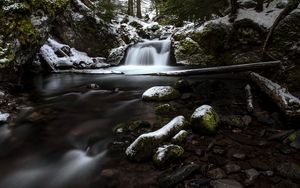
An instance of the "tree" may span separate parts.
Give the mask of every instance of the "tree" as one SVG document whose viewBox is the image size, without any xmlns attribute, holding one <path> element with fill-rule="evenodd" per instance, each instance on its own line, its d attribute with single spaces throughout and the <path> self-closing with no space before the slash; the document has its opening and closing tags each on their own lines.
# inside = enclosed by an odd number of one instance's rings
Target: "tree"
<svg viewBox="0 0 300 188">
<path fill-rule="evenodd" d="M 127 14 L 131 16 L 134 16 L 134 7 L 133 9 L 134 5 L 133 0 L 128 0 L 128 9 Z"/>
<path fill-rule="evenodd" d="M 136 3 L 137 12 L 137 16 L 138 18 L 142 18 L 141 5 L 141 0 L 137 0 Z"/>
</svg>

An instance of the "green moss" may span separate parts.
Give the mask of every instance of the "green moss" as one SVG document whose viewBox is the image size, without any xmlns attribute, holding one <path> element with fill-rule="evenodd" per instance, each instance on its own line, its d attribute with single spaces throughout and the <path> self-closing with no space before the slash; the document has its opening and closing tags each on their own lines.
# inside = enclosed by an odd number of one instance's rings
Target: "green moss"
<svg viewBox="0 0 300 188">
<path fill-rule="evenodd" d="M 193 130 L 199 133 L 212 134 L 216 133 L 216 131 L 220 122 L 220 119 L 217 113 L 213 110 L 206 113 L 202 116 L 201 117 L 193 118 L 191 119 L 191 123 Z"/>
<path fill-rule="evenodd" d="M 295 132 L 291 134 L 288 138 L 289 141 L 292 142 L 296 141 L 296 140 L 298 136 L 298 132 Z"/>
<path fill-rule="evenodd" d="M 170 164 L 170 163 L 178 160 L 183 157 L 184 151 L 185 150 L 181 147 L 177 145 L 166 145 L 159 149 L 153 157 L 153 161 L 156 166 L 161 167 L 166 166 L 164 165 Z"/>
<path fill-rule="evenodd" d="M 176 108 L 173 106 L 169 104 L 162 104 L 164 105 L 160 105 L 155 108 L 155 113 L 161 115 L 167 115 L 174 114 L 176 112 Z"/>
<path fill-rule="evenodd" d="M 187 55 L 190 55 L 195 54 L 199 52 L 199 47 L 196 42 L 195 42 L 190 39 L 186 39 L 180 42 L 180 48 L 181 46 L 180 50 L 181 52 Z"/>
<path fill-rule="evenodd" d="M 187 138 L 190 134 L 190 133 L 184 130 L 181 131 L 171 139 L 171 141 L 173 144 L 177 144 L 180 145 L 186 142 Z"/>
</svg>

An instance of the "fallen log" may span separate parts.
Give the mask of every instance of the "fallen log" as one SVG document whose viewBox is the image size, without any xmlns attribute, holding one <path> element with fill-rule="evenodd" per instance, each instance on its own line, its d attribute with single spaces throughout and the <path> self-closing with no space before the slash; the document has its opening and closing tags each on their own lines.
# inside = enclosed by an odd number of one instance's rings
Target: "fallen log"
<svg viewBox="0 0 300 188">
<path fill-rule="evenodd" d="M 289 117 L 300 117 L 300 100 L 288 92 L 287 89 L 256 73 L 252 72 L 250 73 L 249 74 L 250 78 L 264 93 L 268 95 L 281 110 L 283 112 Z"/>
<path fill-rule="evenodd" d="M 278 67 L 282 64 L 281 63 L 280 61 L 271 61 L 269 62 L 263 62 L 248 64 L 232 65 L 226 66 L 212 67 L 206 68 L 194 69 L 175 71 L 171 71 L 155 73 L 146 74 L 146 75 L 165 76 L 187 76 L 191 75 L 210 74 L 222 73 L 237 72 L 250 71 L 260 69 L 264 69 L 274 67 Z"/>
</svg>

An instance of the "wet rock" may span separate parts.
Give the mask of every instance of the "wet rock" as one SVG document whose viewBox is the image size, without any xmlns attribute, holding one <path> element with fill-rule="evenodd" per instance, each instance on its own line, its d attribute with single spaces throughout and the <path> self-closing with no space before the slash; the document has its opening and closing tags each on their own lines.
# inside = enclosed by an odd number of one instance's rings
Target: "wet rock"
<svg viewBox="0 0 300 188">
<path fill-rule="evenodd" d="M 221 169 L 219 168 L 215 168 L 217 169 L 210 170 L 207 172 L 207 176 L 212 179 L 221 179 L 225 177 L 226 177 L 226 176 L 225 172 Z"/>
<path fill-rule="evenodd" d="M 296 164 L 291 162 L 287 162 L 285 163 L 279 164 L 276 169 L 279 174 L 284 177 L 292 179 L 298 179 L 299 181 L 300 177 L 300 167 Z"/>
<path fill-rule="evenodd" d="M 202 133 L 212 134 L 216 133 L 218 126 L 220 122 L 220 119 L 218 115 L 211 106 L 207 105 L 203 105 L 195 110 L 191 117 L 191 124 L 192 128 L 195 132 Z"/>
<path fill-rule="evenodd" d="M 183 93 L 186 92 L 190 91 L 191 89 L 191 87 L 188 81 L 184 79 L 181 79 L 177 80 L 177 81 L 174 86 L 174 88 Z"/>
<path fill-rule="evenodd" d="M 196 149 L 195 152 L 196 155 L 200 157 L 203 157 L 205 155 L 205 151 L 201 149 Z"/>
<path fill-rule="evenodd" d="M 5 94 L 4 92 L 0 90 L 0 98 L 2 98 L 6 95 Z"/>
<path fill-rule="evenodd" d="M 177 145 L 165 145 L 161 147 L 158 147 L 154 156 L 153 157 L 153 161 L 156 166 L 160 167 L 165 166 L 165 165 L 178 160 L 182 157 L 184 153 L 184 149 L 181 147 Z"/>
<path fill-rule="evenodd" d="M 275 188 L 298 188 L 298 185 L 288 180 L 284 180 L 282 181 L 276 185 L 275 184 Z"/>
<path fill-rule="evenodd" d="M 249 161 L 250 165 L 254 168 L 260 170 L 265 170 L 265 171 L 270 169 L 270 166 L 264 162 L 258 159 L 253 159 Z"/>
<path fill-rule="evenodd" d="M 177 90 L 170 86 L 157 86 L 153 87 L 144 92 L 142 96 L 143 100 L 150 101 L 170 101 L 176 99 L 180 97 L 180 93 Z"/>
<path fill-rule="evenodd" d="M 238 128 L 244 127 L 244 122 L 242 118 L 242 116 L 236 115 L 229 115 L 231 116 L 226 116 L 222 117 L 222 123 L 226 125 L 236 127 L 240 127 Z"/>
<path fill-rule="evenodd" d="M 224 155 L 226 151 L 222 149 L 218 148 L 214 148 L 213 151 L 214 154 L 220 155 Z"/>
<path fill-rule="evenodd" d="M 152 157 L 153 153 L 153 150 L 161 143 L 168 138 L 172 137 L 178 133 L 178 132 L 186 127 L 186 121 L 184 117 L 182 116 L 178 116 L 171 121 L 166 125 L 160 129 L 156 131 L 144 134 L 143 134 L 136 139 L 126 150 L 126 154 L 129 159 L 139 162 L 140 161 L 144 161 Z"/>
<path fill-rule="evenodd" d="M 211 187 L 214 188 L 243 188 L 242 184 L 241 184 L 235 180 L 231 179 L 221 179 L 219 180 L 215 180 L 210 182 Z"/>
<path fill-rule="evenodd" d="M 237 153 L 233 154 L 233 157 L 237 159 L 242 160 L 246 158 L 246 155 L 243 153 Z"/>
<path fill-rule="evenodd" d="M 167 115 L 174 114 L 176 112 L 176 108 L 172 105 L 168 104 L 162 104 L 164 105 L 160 105 L 155 108 L 155 113 L 161 115 Z"/>
<path fill-rule="evenodd" d="M 87 88 L 92 89 L 99 89 L 101 87 L 97 84 L 93 83 L 88 85 L 87 84 Z"/>
<path fill-rule="evenodd" d="M 267 139 L 270 140 L 276 140 L 281 141 L 288 137 L 288 136 L 294 132 L 294 130 L 285 130 L 287 131 L 283 130 L 285 131 L 281 131 L 272 135 Z"/>
<path fill-rule="evenodd" d="M 258 178 L 259 174 L 259 172 L 257 170 L 253 169 L 249 169 L 244 171 L 247 178 L 246 182 L 249 183 L 251 183 Z"/>
<path fill-rule="evenodd" d="M 189 164 L 182 167 L 180 167 L 174 171 L 172 170 L 173 172 L 166 174 L 162 174 L 158 180 L 161 187 L 168 188 L 173 187 L 178 183 L 182 181 L 193 173 L 197 170 L 199 169 L 199 165 L 195 164 Z"/>
<path fill-rule="evenodd" d="M 127 123 L 121 123 L 115 126 L 113 130 L 115 134 L 116 132 L 117 134 L 126 132 L 131 131 L 136 131 L 142 128 L 150 128 L 151 126 L 151 124 L 149 122 L 141 120 L 137 120 L 135 121 L 131 121 Z"/>
<path fill-rule="evenodd" d="M 0 123 L 3 122 L 7 122 L 8 118 L 9 118 L 10 114 L 6 113 L 1 113 L 0 111 Z"/>
<path fill-rule="evenodd" d="M 182 130 L 174 136 L 171 140 L 171 142 L 175 144 L 180 144 L 178 145 L 185 143 L 187 139 L 188 135 L 189 137 L 189 132 L 185 131 L 186 130 Z"/>
<path fill-rule="evenodd" d="M 270 177 L 274 176 L 274 172 L 269 170 L 267 171 L 265 171 L 261 173 L 261 174 L 265 176 Z"/>
<path fill-rule="evenodd" d="M 291 147 L 298 149 L 300 149 L 300 131 L 298 131 L 294 133 L 289 136 L 288 138 L 291 143 L 290 144 Z"/>
<path fill-rule="evenodd" d="M 199 179 L 195 179 L 189 180 L 185 182 L 185 187 L 188 188 L 195 188 L 204 186 L 208 186 L 210 181 L 211 181 L 211 179 L 205 178 L 201 178 Z"/>
<path fill-rule="evenodd" d="M 225 170 L 227 174 L 235 173 L 240 171 L 241 169 L 241 167 L 239 165 L 235 164 L 228 164 L 225 166 Z"/>
</svg>

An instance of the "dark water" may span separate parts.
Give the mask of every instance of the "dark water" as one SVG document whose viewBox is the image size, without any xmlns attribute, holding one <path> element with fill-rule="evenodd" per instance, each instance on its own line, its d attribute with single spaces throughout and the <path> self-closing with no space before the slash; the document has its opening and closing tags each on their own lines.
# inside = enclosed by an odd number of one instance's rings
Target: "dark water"
<svg viewBox="0 0 300 188">
<path fill-rule="evenodd" d="M 0 188 L 74 188 L 91 187 L 102 168 L 106 163 L 110 163 L 122 155 L 116 156 L 112 156 L 107 153 L 107 148 L 112 139 L 113 134 L 112 129 L 118 123 L 136 119 L 140 119 L 152 122 L 155 120 L 153 105 L 141 101 L 141 96 L 144 91 L 150 87 L 158 85 L 172 85 L 179 78 L 173 77 L 139 76 L 121 75 L 91 75 L 69 74 L 54 74 L 49 76 L 40 76 L 35 78 L 33 82 L 35 96 L 39 97 L 38 98 L 33 110 L 24 115 L 20 114 L 20 118 L 15 128 L 9 129 L 5 126 L 0 127 Z M 94 82 L 100 86 L 99 90 L 88 89 L 86 86 Z M 196 77 L 190 78 L 195 80 L 208 79 L 207 75 L 206 77 Z M 28 121 L 29 117 L 35 121 Z"/>
</svg>

